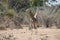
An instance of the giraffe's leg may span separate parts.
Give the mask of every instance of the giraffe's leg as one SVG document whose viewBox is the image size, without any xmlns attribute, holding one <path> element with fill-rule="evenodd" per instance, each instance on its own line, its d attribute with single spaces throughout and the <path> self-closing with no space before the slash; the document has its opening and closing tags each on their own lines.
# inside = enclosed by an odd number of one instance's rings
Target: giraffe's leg
<svg viewBox="0 0 60 40">
<path fill-rule="evenodd" d="M 36 29 L 36 25 L 34 21 L 33 26 L 33 28 Z"/>
<path fill-rule="evenodd" d="M 37 23 L 35 23 L 35 34 L 36 36 L 38 32 L 37 27 Z"/>
<path fill-rule="evenodd" d="M 33 35 L 35 30 L 34 31 L 35 23 L 33 21 L 32 24 L 31 29 L 32 27 L 31 32 L 32 32 L 31 35 Z"/>
<path fill-rule="evenodd" d="M 30 23 L 29 30 L 31 30 L 31 25 Z"/>
<path fill-rule="evenodd" d="M 30 31 L 32 27 L 32 22 L 30 18 L 29 29 Z"/>
</svg>

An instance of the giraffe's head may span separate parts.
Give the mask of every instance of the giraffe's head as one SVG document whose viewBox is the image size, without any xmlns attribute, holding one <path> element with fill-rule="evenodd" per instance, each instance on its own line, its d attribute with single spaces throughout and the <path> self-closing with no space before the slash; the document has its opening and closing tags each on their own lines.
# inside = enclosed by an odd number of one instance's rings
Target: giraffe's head
<svg viewBox="0 0 60 40">
<path fill-rule="evenodd" d="M 30 9 L 29 14 L 32 19 L 34 16 L 34 15 Z"/>
</svg>

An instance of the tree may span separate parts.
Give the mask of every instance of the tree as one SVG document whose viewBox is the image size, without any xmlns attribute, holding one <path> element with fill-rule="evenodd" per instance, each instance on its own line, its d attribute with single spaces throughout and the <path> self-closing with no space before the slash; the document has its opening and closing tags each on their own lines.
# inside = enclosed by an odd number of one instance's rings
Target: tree
<svg viewBox="0 0 60 40">
<path fill-rule="evenodd" d="M 8 0 L 8 3 L 10 8 L 14 8 L 15 9 L 17 13 L 23 8 L 27 8 L 28 4 L 27 0 Z"/>
</svg>

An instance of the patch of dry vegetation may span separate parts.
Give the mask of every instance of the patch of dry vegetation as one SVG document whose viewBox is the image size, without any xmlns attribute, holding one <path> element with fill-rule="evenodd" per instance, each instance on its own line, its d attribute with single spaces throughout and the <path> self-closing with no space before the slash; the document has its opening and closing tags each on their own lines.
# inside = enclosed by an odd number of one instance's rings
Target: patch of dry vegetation
<svg viewBox="0 0 60 40">
<path fill-rule="evenodd" d="M 14 0 L 9 0 L 7 1 L 5 0 L 5 1 L 4 0 L 3 1 L 1 0 L 0 2 L 2 3 L 0 3 L 0 24 L 1 26 L 0 26 L 0 29 L 4 29 L 4 28 L 11 28 L 12 30 L 13 28 L 23 28 L 23 26 L 22 25 L 29 25 L 28 27 L 30 27 L 31 22 L 30 22 L 30 16 L 29 16 L 29 12 L 31 10 L 32 13 L 34 15 L 36 12 L 37 7 L 31 7 L 27 9 L 26 8 L 24 8 L 22 6 L 23 6 L 28 3 L 26 3 L 24 4 L 21 2 L 22 4 L 21 5 L 18 3 L 19 5 L 16 4 L 12 4 L 16 2 Z M 56 26 L 56 28 L 60 28 L 60 6 L 58 5 L 57 6 L 51 6 L 51 7 L 47 6 L 45 8 L 44 7 L 38 7 L 38 16 L 37 15 L 38 25 L 39 25 L 39 27 L 43 27 L 44 26 L 44 27 L 49 28 L 53 26 Z M 21 10 L 19 9 L 20 8 L 20 6 L 22 7 Z M 23 2 L 28 2 L 26 0 L 24 1 Z M 16 11 L 19 11 L 19 12 L 16 12 Z M 28 6 L 26 5 L 26 6 Z M 12 6 L 10 7 L 10 6 Z M 23 4 L 23 5 L 22 4 Z M 35 4 L 34 4 L 35 5 Z M 20 5 L 20 6 L 19 6 Z M 43 25 L 43 26 L 42 26 Z M 24 26 L 25 27 L 25 26 Z"/>
<path fill-rule="evenodd" d="M 16 39 L 12 33 L 4 33 L 0 34 L 0 40 L 16 40 Z"/>
</svg>

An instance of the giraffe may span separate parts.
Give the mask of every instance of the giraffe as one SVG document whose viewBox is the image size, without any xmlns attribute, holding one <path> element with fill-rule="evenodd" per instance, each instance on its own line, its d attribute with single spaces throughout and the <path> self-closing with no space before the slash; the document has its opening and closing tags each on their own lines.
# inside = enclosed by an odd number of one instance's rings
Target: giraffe
<svg viewBox="0 0 60 40">
<path fill-rule="evenodd" d="M 36 13 L 34 15 L 31 11 L 31 9 L 29 13 L 30 17 L 30 21 L 31 23 L 30 28 L 32 28 L 37 29 L 38 25 L 37 14 L 38 14 L 36 10 Z"/>
<path fill-rule="evenodd" d="M 38 30 L 37 27 L 38 27 L 38 19 L 37 19 L 38 14 L 36 10 L 35 14 L 32 13 L 30 9 L 29 15 L 30 15 L 30 21 L 31 23 L 30 23 L 31 24 L 30 26 L 29 29 L 32 29 L 31 31 L 32 31 L 31 35 L 34 33 L 36 34 L 38 33 Z M 32 28 L 33 28 L 33 29 Z"/>
</svg>

